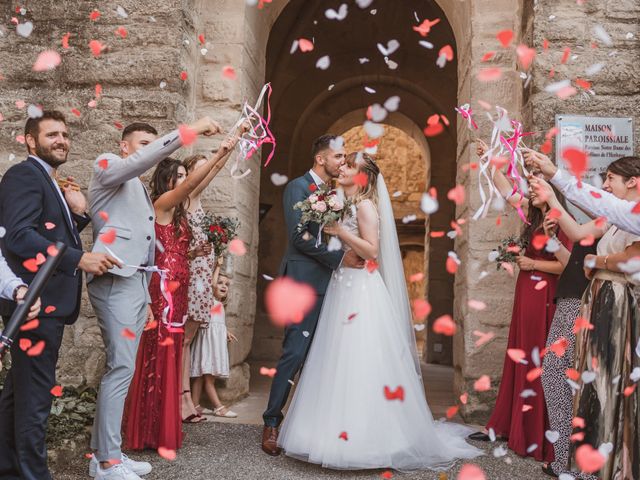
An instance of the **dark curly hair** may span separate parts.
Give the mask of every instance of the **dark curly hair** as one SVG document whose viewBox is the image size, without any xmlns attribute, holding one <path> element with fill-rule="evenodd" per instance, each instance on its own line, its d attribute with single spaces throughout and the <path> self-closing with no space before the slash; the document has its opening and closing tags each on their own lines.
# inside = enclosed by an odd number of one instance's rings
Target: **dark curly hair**
<svg viewBox="0 0 640 480">
<path fill-rule="evenodd" d="M 184 167 L 181 161 L 170 157 L 164 159 L 159 163 L 154 171 L 150 182 L 151 198 L 154 203 L 161 195 L 171 190 L 175 187 L 178 177 L 178 171 L 180 167 Z M 174 227 L 176 237 L 180 235 L 181 225 L 189 225 L 186 221 L 186 213 L 187 209 L 183 203 L 175 207 L 173 215 L 172 223 Z"/>
</svg>

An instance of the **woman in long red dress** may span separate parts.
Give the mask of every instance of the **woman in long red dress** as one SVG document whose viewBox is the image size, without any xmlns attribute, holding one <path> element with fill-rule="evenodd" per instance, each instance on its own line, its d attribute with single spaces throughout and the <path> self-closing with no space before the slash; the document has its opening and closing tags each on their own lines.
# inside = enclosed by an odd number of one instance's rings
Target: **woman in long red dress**
<svg viewBox="0 0 640 480">
<path fill-rule="evenodd" d="M 230 152 L 238 137 L 224 141 L 218 152 L 203 165 L 187 177 L 185 168 L 179 160 L 168 158 L 160 162 L 154 172 L 151 184 L 151 195 L 156 216 L 155 227 L 156 239 L 155 266 L 167 272 L 164 280 L 155 272 L 149 286 L 154 321 L 146 327 L 141 338 L 137 356 L 135 372 L 126 403 L 124 427 L 126 448 L 134 450 L 162 447 L 173 450 L 180 448 L 182 442 L 181 415 L 180 407 L 182 350 L 184 331 L 183 327 L 187 316 L 189 276 L 189 256 L 195 253 L 189 251 L 191 235 L 186 218 L 185 201 L 201 182 L 206 179 L 211 171 Z"/>
<path fill-rule="evenodd" d="M 521 456 L 531 456 L 537 460 L 550 462 L 554 460 L 553 445 L 544 437 L 549 425 L 541 380 L 540 359 L 535 360 L 533 351 L 542 352 L 545 346 L 549 330 L 555 311 L 554 299 L 557 280 L 567 263 L 570 255 L 571 244 L 561 230 L 555 240 L 559 249 L 552 253 L 545 251 L 545 247 L 536 250 L 533 240 L 536 235 L 544 234 L 551 238 L 555 238 L 555 232 L 543 230 L 544 215 L 550 207 L 532 191 L 528 199 L 518 194 L 511 195 L 512 185 L 498 170 L 494 178 L 495 185 L 510 204 L 521 207 L 527 211 L 528 222 L 521 237 L 527 244 L 524 254 L 516 258 L 520 271 L 517 278 L 507 349 L 517 359 L 517 352 L 524 351 L 524 359 L 517 362 L 507 353 L 505 357 L 500 387 L 493 412 L 486 429 L 492 429 L 497 437 L 508 439 L 508 447 Z M 486 431 L 470 435 L 471 440 L 490 440 Z M 485 152 L 481 143 L 478 147 L 479 156 Z"/>
</svg>

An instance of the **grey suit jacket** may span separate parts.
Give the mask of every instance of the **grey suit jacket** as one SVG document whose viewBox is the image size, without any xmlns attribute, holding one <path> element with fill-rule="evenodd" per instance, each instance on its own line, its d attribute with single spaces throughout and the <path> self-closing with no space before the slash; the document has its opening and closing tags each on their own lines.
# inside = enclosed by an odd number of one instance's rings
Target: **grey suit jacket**
<svg viewBox="0 0 640 480">
<path fill-rule="evenodd" d="M 107 247 L 128 265 L 153 264 L 155 249 L 155 218 L 154 209 L 146 188 L 138 177 L 182 146 L 177 130 L 160 138 L 127 157 L 123 158 L 111 153 L 106 153 L 99 156 L 94 163 L 94 171 L 90 184 L 88 194 L 93 230 L 94 252 L 107 252 Z M 137 270 L 131 267 L 119 268 L 115 267 L 109 273 L 126 277 L 133 275 Z M 99 236 L 112 229 L 115 229 L 115 241 L 106 245 Z M 105 212 L 108 216 L 106 222 L 100 212 Z M 93 279 L 88 276 L 88 283 Z"/>
<path fill-rule="evenodd" d="M 331 277 L 332 271 L 340 266 L 344 254 L 343 250 L 329 251 L 325 242 L 316 247 L 316 239 L 320 226 L 315 223 L 309 223 L 299 230 L 298 225 L 301 218 L 301 211 L 292 208 L 297 202 L 305 200 L 312 193 L 308 187 L 315 182 L 308 171 L 304 176 L 294 179 L 286 186 L 283 197 L 284 214 L 288 237 L 288 246 L 280 268 L 280 274 L 308 284 L 314 287 L 318 295 L 324 294 Z M 312 237 L 308 240 L 303 240 L 304 231 L 309 231 Z"/>
</svg>

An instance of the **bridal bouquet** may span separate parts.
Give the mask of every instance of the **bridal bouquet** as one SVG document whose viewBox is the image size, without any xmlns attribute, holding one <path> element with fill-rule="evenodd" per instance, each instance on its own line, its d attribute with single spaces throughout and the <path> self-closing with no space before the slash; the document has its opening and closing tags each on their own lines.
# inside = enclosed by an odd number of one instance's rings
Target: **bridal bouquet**
<svg viewBox="0 0 640 480">
<path fill-rule="evenodd" d="M 230 241 L 236 237 L 240 223 L 237 218 L 232 218 L 213 215 L 206 213 L 200 225 L 212 246 L 216 257 L 220 258 L 221 254 L 225 251 Z"/>
<path fill-rule="evenodd" d="M 301 219 L 297 229 L 301 231 L 304 225 L 310 222 L 320 224 L 320 230 L 318 234 L 316 247 L 321 243 L 322 226 L 341 220 L 345 212 L 349 212 L 349 201 L 341 198 L 336 190 L 327 185 L 323 185 L 316 188 L 313 192 L 306 200 L 296 203 L 293 208 L 302 211 Z"/>
<path fill-rule="evenodd" d="M 527 247 L 527 243 L 519 236 L 511 236 L 501 241 L 498 247 L 492 251 L 489 257 L 492 260 L 496 262 L 498 271 L 502 263 L 516 263 L 516 257 Z"/>
</svg>

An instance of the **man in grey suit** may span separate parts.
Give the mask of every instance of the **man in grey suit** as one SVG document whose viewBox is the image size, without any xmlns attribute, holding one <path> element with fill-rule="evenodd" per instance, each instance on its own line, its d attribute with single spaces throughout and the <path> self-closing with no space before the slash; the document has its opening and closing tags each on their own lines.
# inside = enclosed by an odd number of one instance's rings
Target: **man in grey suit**
<svg viewBox="0 0 640 480">
<path fill-rule="evenodd" d="M 134 461 L 121 453 L 121 426 L 125 400 L 134 372 L 137 349 L 144 326 L 151 311 L 148 285 L 150 274 L 142 268 L 153 265 L 155 249 L 154 209 L 146 189 L 139 177 L 183 145 L 177 130 L 157 139 L 157 131 L 148 124 L 134 123 L 124 129 L 120 149 L 121 156 L 109 153 L 99 155 L 94 164 L 94 172 L 89 188 L 89 198 L 93 229 L 94 252 L 111 252 L 123 262 L 123 268 L 113 269 L 105 276 L 88 278 L 89 297 L 96 313 L 106 347 L 106 372 L 102 379 L 99 391 L 91 445 L 95 453 L 91 459 L 89 473 L 99 479 L 136 480 L 152 470 L 150 463 Z M 195 133 L 209 136 L 221 131 L 219 124 L 204 116 L 189 127 Z M 124 338 L 124 328 L 135 334 L 135 339 Z"/>
<path fill-rule="evenodd" d="M 313 337 L 326 291 L 332 272 L 342 266 L 352 268 L 364 268 L 364 261 L 351 250 L 345 254 L 342 250 L 330 251 L 325 242 L 316 247 L 316 240 L 320 225 L 313 223 L 306 224 L 300 230 L 301 211 L 293 208 L 296 203 L 305 200 L 315 188 L 338 177 L 340 168 L 345 160 L 345 151 L 337 137 L 333 135 L 323 135 L 314 141 L 312 149 L 313 167 L 304 175 L 293 180 L 286 186 L 283 197 L 283 205 L 288 241 L 288 245 L 280 269 L 280 275 L 311 285 L 315 289 L 317 297 L 315 305 L 300 324 L 290 324 L 285 331 L 282 354 L 276 368 L 276 373 L 273 379 L 267 408 L 263 415 L 264 425 L 262 439 L 262 450 L 272 456 L 280 455 L 281 449 L 277 446 L 278 428 L 283 418 L 282 410 L 287 400 L 294 377 L 302 366 Z"/>
</svg>

